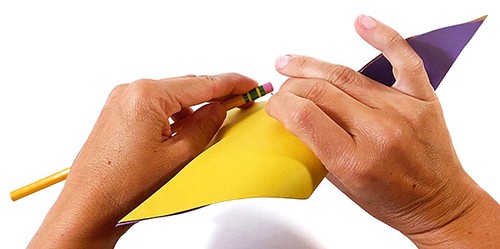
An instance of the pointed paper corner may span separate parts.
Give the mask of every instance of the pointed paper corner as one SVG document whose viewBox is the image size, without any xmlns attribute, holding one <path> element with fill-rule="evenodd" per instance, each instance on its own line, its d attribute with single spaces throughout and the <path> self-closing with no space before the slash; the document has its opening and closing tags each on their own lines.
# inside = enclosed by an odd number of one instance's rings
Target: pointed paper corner
<svg viewBox="0 0 500 249">
<path fill-rule="evenodd" d="M 472 21 L 470 22 L 484 21 L 488 16 L 489 15 L 485 15 Z"/>
<path fill-rule="evenodd" d="M 422 34 L 410 37 L 406 39 L 409 44 L 422 59 L 431 84 L 435 90 L 437 88 L 455 61 L 487 17 L 487 15 L 486 15 L 471 21 L 441 28 Z M 395 80 L 392 70 L 392 66 L 388 60 L 381 54 L 362 68 L 359 72 L 368 77 L 389 87 L 393 85 Z"/>
</svg>

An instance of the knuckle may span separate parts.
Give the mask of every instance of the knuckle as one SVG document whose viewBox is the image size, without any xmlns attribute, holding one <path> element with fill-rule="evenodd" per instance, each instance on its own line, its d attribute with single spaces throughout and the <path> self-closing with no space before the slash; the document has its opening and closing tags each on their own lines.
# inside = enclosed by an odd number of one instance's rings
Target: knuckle
<svg viewBox="0 0 500 249">
<path fill-rule="evenodd" d="M 399 123 L 393 123 L 385 122 L 384 124 L 380 124 L 376 125 L 375 131 L 375 135 L 374 137 L 378 146 L 382 150 L 380 151 L 385 151 L 389 153 L 394 153 L 401 150 L 403 140 L 404 132 L 404 125 L 400 125 Z"/>
<path fill-rule="evenodd" d="M 424 63 L 420 56 L 417 55 L 414 51 L 410 49 L 411 50 L 407 52 L 408 54 L 406 64 L 407 62 L 407 71 L 416 73 L 420 73 L 425 70 L 425 68 Z"/>
<path fill-rule="evenodd" d="M 402 51 L 401 58 L 404 58 L 404 66 L 405 70 L 410 72 L 421 73 L 425 69 L 423 61 L 419 55 L 408 45 L 406 40 L 400 36 L 395 30 L 391 35 L 389 35 L 386 42 L 390 48 L 397 48 Z"/>
<path fill-rule="evenodd" d="M 132 94 L 137 97 L 143 97 L 149 93 L 155 81 L 150 79 L 140 79 L 133 82 L 129 85 L 129 93 Z"/>
<path fill-rule="evenodd" d="M 290 116 L 290 125 L 292 125 L 294 129 L 294 130 L 298 131 L 307 130 L 312 122 L 314 122 L 312 115 L 314 110 L 315 106 L 312 102 L 308 101 L 304 101 L 298 108 L 294 109 L 291 115 Z"/>
<path fill-rule="evenodd" d="M 308 63 L 308 58 L 301 56 L 294 58 L 295 62 L 294 64 L 296 68 L 300 71 L 306 71 L 306 70 Z"/>
<path fill-rule="evenodd" d="M 122 92 L 123 90 L 127 88 L 129 84 L 120 84 L 116 86 L 112 89 L 111 94 L 118 94 Z"/>
<path fill-rule="evenodd" d="M 205 76 L 201 77 L 202 81 L 207 85 L 210 90 L 210 99 L 212 99 L 214 94 L 214 93 L 218 91 L 219 84 L 217 84 L 217 82 L 220 77 L 220 75 L 218 76 Z"/>
<path fill-rule="evenodd" d="M 158 102 L 157 99 L 157 94 L 155 90 L 155 80 L 147 79 L 141 79 L 133 82 L 127 87 L 126 92 L 126 100 L 125 104 L 126 108 L 135 113 L 145 113 L 149 116 L 163 116 L 160 110 L 159 106 L 154 104 Z"/>
<path fill-rule="evenodd" d="M 116 86 L 111 90 L 111 91 L 108 97 L 108 103 L 113 100 L 117 98 L 122 95 L 122 94 L 128 86 L 130 84 L 121 84 Z"/>
<path fill-rule="evenodd" d="M 394 31 L 389 35 L 387 37 L 385 43 L 390 47 L 399 47 L 403 42 L 407 42 L 396 32 Z"/>
<path fill-rule="evenodd" d="M 223 74 L 224 75 L 235 77 L 245 77 L 245 76 L 239 73 L 235 72 L 231 72 Z"/>
<path fill-rule="evenodd" d="M 304 97 L 308 99 L 314 100 L 318 100 L 322 98 L 322 96 L 324 96 L 327 90 L 327 86 L 326 82 L 319 80 L 312 82 L 311 85 L 306 92 Z"/>
<path fill-rule="evenodd" d="M 328 69 L 328 76 L 329 74 L 328 80 L 338 87 L 342 88 L 347 85 L 353 83 L 351 82 L 355 79 L 356 73 L 355 71 L 349 68 L 344 66 L 334 65 L 330 65 Z"/>
<path fill-rule="evenodd" d="M 205 83 L 210 85 L 214 84 L 219 76 L 215 76 L 207 75 L 206 76 L 202 76 L 201 78 Z"/>
</svg>

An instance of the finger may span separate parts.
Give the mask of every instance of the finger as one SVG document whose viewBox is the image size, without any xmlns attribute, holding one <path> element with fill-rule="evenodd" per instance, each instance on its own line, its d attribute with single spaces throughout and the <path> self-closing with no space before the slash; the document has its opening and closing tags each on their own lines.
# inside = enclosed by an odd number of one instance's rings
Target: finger
<svg viewBox="0 0 500 249">
<path fill-rule="evenodd" d="M 354 147 L 354 140 L 350 135 L 329 117 L 317 106 L 311 101 L 297 96 L 287 92 L 278 91 L 268 102 L 265 107 L 267 113 L 282 123 L 286 129 L 296 136 L 307 146 L 311 149 L 324 165 L 338 165 L 339 160 L 348 154 L 353 153 Z"/>
<path fill-rule="evenodd" d="M 384 24 L 368 16 L 360 15 L 355 22 L 355 28 L 358 33 L 364 40 L 383 53 L 383 54 L 389 61 L 393 67 L 393 71 L 396 81 L 392 87 L 402 92 L 417 98 L 427 100 L 435 97 L 434 92 L 429 80 L 422 60 L 405 40 L 396 31 Z"/>
<path fill-rule="evenodd" d="M 182 110 L 186 110 L 184 114 L 179 114 L 183 116 L 184 117 L 177 116 L 176 115 L 180 113 L 178 113 L 173 115 L 172 118 L 174 121 L 174 123 L 170 124 L 171 135 L 172 135 L 178 132 L 182 127 L 185 123 L 189 123 L 191 121 L 186 117 L 188 117 L 194 113 L 192 108 L 182 108 L 181 111 L 182 113 Z M 190 112 L 189 116 L 188 113 L 188 112 Z M 176 117 L 174 119 L 174 115 Z"/>
<path fill-rule="evenodd" d="M 184 107 L 177 113 L 172 115 L 172 119 L 174 123 L 170 124 L 169 126 L 165 126 L 163 133 L 163 135 L 167 137 L 167 138 L 178 132 L 182 127 L 186 118 L 193 114 L 193 109 L 190 107 Z"/>
<path fill-rule="evenodd" d="M 324 80 L 318 79 L 306 79 L 290 78 L 284 83 L 279 90 L 289 92 L 295 95 L 312 101 L 326 114 L 350 134 L 357 134 L 366 129 L 358 126 L 371 120 L 372 115 L 372 108 L 356 100 L 332 84 Z"/>
<path fill-rule="evenodd" d="M 355 71 L 347 67 L 326 62 L 314 58 L 303 56 L 282 56 L 277 58 L 275 68 L 282 74 L 290 77 L 301 78 L 314 78 L 327 80 L 348 94 L 362 102 L 368 102 L 376 100 L 380 98 L 380 93 L 391 89 L 381 84 L 376 84 L 371 80 Z"/>
<path fill-rule="evenodd" d="M 177 122 L 189 116 L 193 113 L 193 109 L 190 107 L 182 107 L 180 111 L 172 115 L 171 117 L 174 122 Z"/>
<path fill-rule="evenodd" d="M 159 90 L 168 102 L 173 102 L 178 103 L 183 107 L 187 107 L 209 101 L 229 95 L 236 95 L 246 93 L 257 86 L 257 82 L 247 77 L 233 73 L 214 76 L 207 76 L 191 78 L 182 78 L 173 80 L 159 81 Z M 173 113 L 167 113 L 170 115 Z"/>
<path fill-rule="evenodd" d="M 176 135 L 164 142 L 163 147 L 167 150 L 176 154 L 177 165 L 181 165 L 183 166 L 203 151 L 206 146 L 219 129 L 223 122 L 226 115 L 226 110 L 221 104 L 207 104 L 194 112 L 191 116 L 181 121 L 184 123 Z"/>
<path fill-rule="evenodd" d="M 197 77 L 196 75 L 192 74 L 188 74 L 186 75 L 174 77 L 166 78 L 158 79 L 161 81 L 176 79 L 187 78 L 192 78 Z"/>
<path fill-rule="evenodd" d="M 221 103 L 225 101 L 235 97 L 236 96 L 240 96 L 243 94 L 239 94 L 235 95 L 230 95 L 219 98 L 213 99 L 212 102 L 219 103 Z M 251 101 L 237 107 L 241 109 L 246 109 L 250 107 L 254 104 L 255 101 Z M 248 92 L 243 93 L 244 94 Z"/>
</svg>

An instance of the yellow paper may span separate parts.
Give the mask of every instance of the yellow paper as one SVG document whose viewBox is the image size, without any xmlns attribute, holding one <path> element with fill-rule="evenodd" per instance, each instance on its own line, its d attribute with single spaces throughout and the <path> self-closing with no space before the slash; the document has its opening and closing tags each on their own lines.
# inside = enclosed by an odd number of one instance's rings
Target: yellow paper
<svg viewBox="0 0 500 249">
<path fill-rule="evenodd" d="M 128 223 L 156 217 L 169 215 L 224 201 L 256 197 L 275 197 L 304 199 L 309 197 L 326 174 L 326 170 L 321 163 L 309 149 L 277 121 L 266 114 L 263 108 L 265 102 L 261 102 L 248 109 L 242 110 L 235 109 L 229 112 L 225 123 L 214 139 L 211 146 L 193 160 L 171 180 L 119 222 L 119 224 Z"/>
</svg>

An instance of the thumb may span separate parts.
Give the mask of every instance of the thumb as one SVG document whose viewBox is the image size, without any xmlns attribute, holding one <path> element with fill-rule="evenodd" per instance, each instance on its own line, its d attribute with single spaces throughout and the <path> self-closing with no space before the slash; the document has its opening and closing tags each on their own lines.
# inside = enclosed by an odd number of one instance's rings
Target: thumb
<svg viewBox="0 0 500 249">
<path fill-rule="evenodd" d="M 177 162 L 174 164 L 185 164 L 187 163 L 201 153 L 214 136 L 221 126 L 226 116 L 226 110 L 221 104 L 213 103 L 204 106 L 197 110 L 191 115 L 182 121 L 182 126 L 179 130 L 176 135 L 164 142 L 165 149 L 169 151 L 173 154 L 176 154 L 175 159 Z"/>
<path fill-rule="evenodd" d="M 388 26 L 368 16 L 362 15 L 355 20 L 355 28 L 359 35 L 367 42 L 377 49 L 381 51 L 391 64 L 396 81 L 393 87 L 402 92 L 420 99 L 432 99 L 435 95 L 432 87 L 429 81 L 423 62 L 419 56 L 401 35 Z"/>
</svg>

